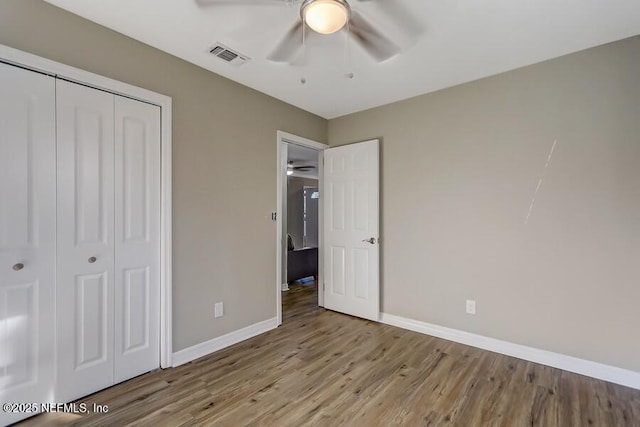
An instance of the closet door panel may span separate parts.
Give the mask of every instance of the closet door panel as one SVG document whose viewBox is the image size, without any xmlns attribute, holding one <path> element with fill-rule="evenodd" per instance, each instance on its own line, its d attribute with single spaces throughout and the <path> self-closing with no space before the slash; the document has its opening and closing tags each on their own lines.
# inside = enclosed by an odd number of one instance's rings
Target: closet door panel
<svg viewBox="0 0 640 427">
<path fill-rule="evenodd" d="M 58 265 L 57 280 L 58 382 L 58 401 L 69 401 L 109 386 L 113 384 L 114 237 L 114 114 L 114 95 L 65 81 L 57 80 L 57 166 L 58 188 Z"/>
<path fill-rule="evenodd" d="M 160 249 L 159 233 L 160 227 L 160 107 L 122 97 L 115 96 L 115 300 L 115 381 L 119 382 L 159 367 L 159 317 L 160 285 L 159 271 Z"/>
<path fill-rule="evenodd" d="M 55 262 L 55 80 L 48 76 L 0 63 L 0 396 L 3 402 L 53 402 L 54 332 Z M 0 425 L 8 424 L 30 415 L 0 412 Z"/>
</svg>

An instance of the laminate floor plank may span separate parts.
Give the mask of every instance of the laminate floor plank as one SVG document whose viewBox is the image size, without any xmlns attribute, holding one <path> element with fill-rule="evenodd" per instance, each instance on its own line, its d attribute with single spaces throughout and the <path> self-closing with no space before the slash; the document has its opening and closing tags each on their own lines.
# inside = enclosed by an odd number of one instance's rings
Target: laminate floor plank
<svg viewBox="0 0 640 427">
<path fill-rule="evenodd" d="M 42 414 L 18 424 L 24 426 L 218 426 L 282 427 L 319 426 L 462 426 L 466 427 L 559 426 L 640 426 L 640 391 L 593 379 L 530 362 L 322 309 L 317 306 L 317 286 L 292 284 L 289 291 L 283 293 L 283 326 L 177 368 L 151 372 L 79 400 L 88 404 L 108 405 L 109 413 L 69 414 Z"/>
</svg>

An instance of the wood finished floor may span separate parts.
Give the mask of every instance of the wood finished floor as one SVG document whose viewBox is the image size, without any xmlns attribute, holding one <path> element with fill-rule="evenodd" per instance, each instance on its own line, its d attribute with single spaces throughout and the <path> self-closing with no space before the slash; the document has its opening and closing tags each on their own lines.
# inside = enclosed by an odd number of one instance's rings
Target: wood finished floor
<svg viewBox="0 0 640 427">
<path fill-rule="evenodd" d="M 393 426 L 640 426 L 640 391 L 404 330 L 335 313 L 317 307 L 316 286 L 292 285 L 290 291 L 284 293 L 284 324 L 277 329 L 177 368 L 149 373 L 80 400 L 90 405 L 96 403 L 110 406 L 109 413 L 78 416 L 47 414 L 32 418 L 21 425 L 144 426 Z"/>
</svg>

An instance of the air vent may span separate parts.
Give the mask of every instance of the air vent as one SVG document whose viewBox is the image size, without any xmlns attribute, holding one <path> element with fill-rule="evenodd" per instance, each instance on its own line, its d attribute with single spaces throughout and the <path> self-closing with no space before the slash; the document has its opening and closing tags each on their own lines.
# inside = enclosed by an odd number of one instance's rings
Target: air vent
<svg viewBox="0 0 640 427">
<path fill-rule="evenodd" d="M 250 58 L 235 51 L 226 46 L 221 43 L 217 43 L 208 51 L 213 55 L 228 63 L 235 65 L 241 65 L 251 59 Z"/>
</svg>

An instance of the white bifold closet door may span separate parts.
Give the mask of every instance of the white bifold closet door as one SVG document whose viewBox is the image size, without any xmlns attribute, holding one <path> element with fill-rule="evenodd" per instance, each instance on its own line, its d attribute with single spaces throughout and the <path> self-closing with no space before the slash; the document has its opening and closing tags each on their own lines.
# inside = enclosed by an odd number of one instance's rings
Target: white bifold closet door
<svg viewBox="0 0 640 427">
<path fill-rule="evenodd" d="M 159 302 L 160 112 L 158 107 L 76 84 L 57 80 L 57 131 L 58 223 L 57 315 L 58 365 L 57 400 L 69 401 L 159 367 Z"/>
<path fill-rule="evenodd" d="M 115 298 L 115 350 L 114 379 L 117 383 L 159 367 L 160 363 L 160 272 L 160 108 L 152 105 L 115 95 Z"/>
<path fill-rule="evenodd" d="M 67 402 L 114 384 L 113 362 L 114 314 L 114 109 L 112 94 L 57 80 L 57 174 L 58 178 L 57 283 L 58 400 Z"/>
<path fill-rule="evenodd" d="M 55 226 L 56 222 L 55 203 L 55 78 L 0 63 L 0 401 L 4 403 L 53 402 L 55 311 Z M 4 412 L 0 413 L 0 425 L 10 424 L 26 416 L 22 413 Z"/>
</svg>

